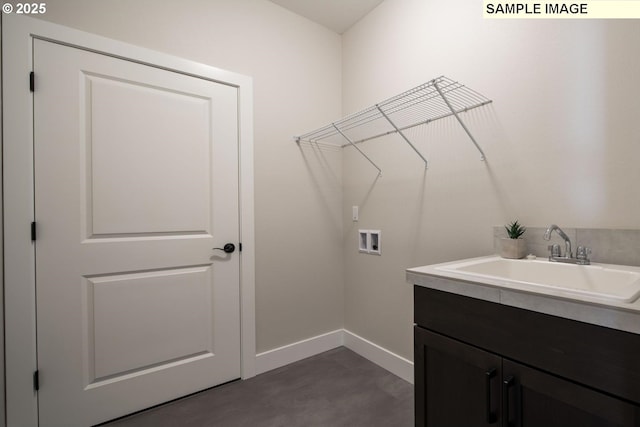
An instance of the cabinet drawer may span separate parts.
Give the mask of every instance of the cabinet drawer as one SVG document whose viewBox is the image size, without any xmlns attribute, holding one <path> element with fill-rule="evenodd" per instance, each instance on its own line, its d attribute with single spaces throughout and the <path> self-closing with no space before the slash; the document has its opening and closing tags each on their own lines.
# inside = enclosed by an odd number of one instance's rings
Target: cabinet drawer
<svg viewBox="0 0 640 427">
<path fill-rule="evenodd" d="M 471 298 L 414 285 L 414 320 L 420 326 L 503 356 L 571 380 L 596 388 L 636 403 L 640 403 L 640 335 L 625 332 Z"/>
</svg>

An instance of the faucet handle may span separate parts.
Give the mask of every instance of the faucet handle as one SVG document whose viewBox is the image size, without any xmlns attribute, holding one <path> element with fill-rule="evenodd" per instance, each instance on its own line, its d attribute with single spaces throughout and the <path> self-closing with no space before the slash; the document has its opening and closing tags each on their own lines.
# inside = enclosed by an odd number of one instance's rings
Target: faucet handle
<svg viewBox="0 0 640 427">
<path fill-rule="evenodd" d="M 591 248 L 584 246 L 578 246 L 576 254 L 576 258 L 582 260 L 587 260 L 589 256 L 592 252 Z"/>
<path fill-rule="evenodd" d="M 590 248 L 583 246 L 579 246 L 577 249 L 576 257 L 577 261 L 577 264 L 582 265 L 590 265 L 590 260 L 588 256 L 591 254 L 591 248 Z"/>
<path fill-rule="evenodd" d="M 548 250 L 550 251 L 550 257 L 560 257 L 561 255 L 560 248 L 559 244 L 553 244 L 548 246 Z"/>
</svg>

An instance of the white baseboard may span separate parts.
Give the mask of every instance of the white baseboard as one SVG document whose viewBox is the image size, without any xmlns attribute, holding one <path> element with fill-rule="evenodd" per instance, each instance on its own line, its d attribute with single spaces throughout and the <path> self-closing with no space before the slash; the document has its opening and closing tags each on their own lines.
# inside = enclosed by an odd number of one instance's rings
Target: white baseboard
<svg viewBox="0 0 640 427">
<path fill-rule="evenodd" d="M 344 330 L 344 346 L 358 354 L 408 382 L 413 384 L 414 380 L 414 363 L 380 346 L 349 331 Z"/>
<path fill-rule="evenodd" d="M 343 329 L 339 329 L 334 331 L 277 348 L 256 355 L 256 361 L 255 365 L 256 375 L 275 369 L 338 347 L 343 346 Z"/>
<path fill-rule="evenodd" d="M 255 365 L 256 375 L 278 368 L 341 346 L 345 346 L 351 350 L 408 382 L 413 383 L 414 373 L 414 363 L 372 342 L 344 329 L 340 329 L 264 352 L 256 355 L 256 361 Z"/>
</svg>

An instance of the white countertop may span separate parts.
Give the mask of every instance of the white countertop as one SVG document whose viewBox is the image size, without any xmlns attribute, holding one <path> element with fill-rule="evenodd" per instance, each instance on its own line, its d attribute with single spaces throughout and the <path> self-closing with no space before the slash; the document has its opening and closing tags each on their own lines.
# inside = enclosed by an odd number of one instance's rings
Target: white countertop
<svg viewBox="0 0 640 427">
<path fill-rule="evenodd" d="M 571 295 L 559 289 L 540 288 L 489 277 L 473 276 L 453 271 L 442 270 L 441 268 L 464 262 L 495 259 L 491 256 L 468 259 L 407 269 L 406 274 L 407 282 L 416 285 L 480 299 L 501 304 L 520 308 L 639 334 L 640 334 L 640 298 L 630 303 L 597 298 L 584 295 Z M 592 265 L 615 268 L 615 265 L 597 264 Z M 640 267 L 632 267 L 640 271 Z"/>
</svg>

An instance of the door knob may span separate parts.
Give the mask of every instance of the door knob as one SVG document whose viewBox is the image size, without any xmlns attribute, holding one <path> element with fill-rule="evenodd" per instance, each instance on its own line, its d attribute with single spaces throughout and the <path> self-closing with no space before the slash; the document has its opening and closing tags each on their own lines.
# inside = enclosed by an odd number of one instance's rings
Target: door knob
<svg viewBox="0 0 640 427">
<path fill-rule="evenodd" d="M 226 243 L 223 248 L 213 248 L 213 250 L 221 250 L 228 254 L 232 253 L 234 252 L 236 247 L 235 246 L 233 243 Z"/>
</svg>

